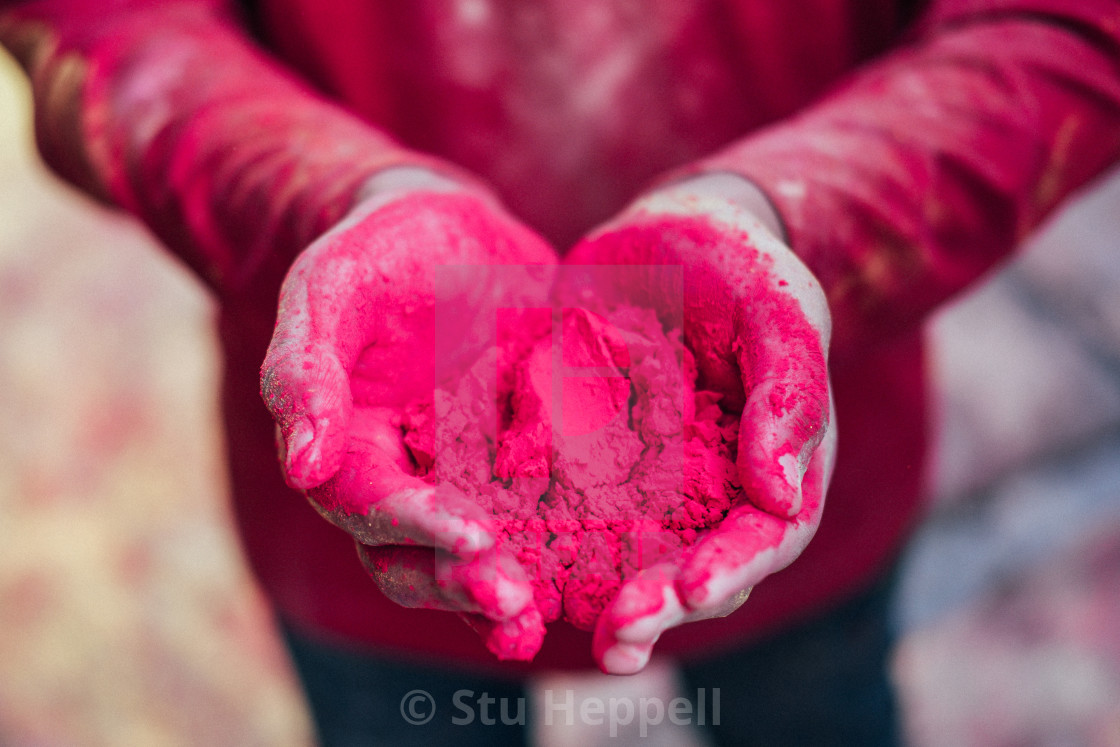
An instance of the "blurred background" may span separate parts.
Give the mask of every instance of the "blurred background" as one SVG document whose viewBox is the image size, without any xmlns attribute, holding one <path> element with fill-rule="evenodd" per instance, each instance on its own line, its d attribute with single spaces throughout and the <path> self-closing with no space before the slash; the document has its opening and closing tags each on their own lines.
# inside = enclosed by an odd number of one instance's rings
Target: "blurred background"
<svg viewBox="0 0 1120 747">
<path fill-rule="evenodd" d="M 248 578 L 229 523 L 218 417 L 212 305 L 200 286 L 130 219 L 102 209 L 47 174 L 33 153 L 27 86 L 10 59 L 0 50 L 0 745 L 308 745 L 312 740 L 307 716 L 266 607 Z M 894 663 L 908 742 L 917 745 L 1120 744 L 1120 209 L 1120 175 L 1112 175 L 1067 208 L 1013 264 L 932 319 L 936 457 L 929 473 L 934 513 L 907 553 L 895 617 L 903 633 Z M 542 742 L 573 743 L 571 735 L 544 736 Z"/>
</svg>

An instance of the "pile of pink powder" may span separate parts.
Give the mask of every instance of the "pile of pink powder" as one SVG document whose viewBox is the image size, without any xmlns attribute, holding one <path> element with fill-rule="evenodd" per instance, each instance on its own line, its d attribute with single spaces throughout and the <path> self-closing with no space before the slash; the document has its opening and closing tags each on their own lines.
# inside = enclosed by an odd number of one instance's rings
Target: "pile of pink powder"
<svg viewBox="0 0 1120 747">
<path fill-rule="evenodd" d="M 451 389 L 437 389 L 434 404 L 410 407 L 404 423 L 405 439 L 421 476 L 433 482 L 453 484 L 496 516 L 500 530 L 499 542 L 512 551 L 533 581 L 535 600 L 546 623 L 562 618 L 588 631 L 624 581 L 697 540 L 700 531 L 718 522 L 741 492 L 735 467 L 738 417 L 721 411 L 718 394 L 696 390 L 696 366 L 677 329 L 666 333 L 653 311 L 627 307 L 601 317 L 579 309 L 564 309 L 553 327 L 550 310 L 518 319 L 517 333 L 503 336 Z"/>
</svg>

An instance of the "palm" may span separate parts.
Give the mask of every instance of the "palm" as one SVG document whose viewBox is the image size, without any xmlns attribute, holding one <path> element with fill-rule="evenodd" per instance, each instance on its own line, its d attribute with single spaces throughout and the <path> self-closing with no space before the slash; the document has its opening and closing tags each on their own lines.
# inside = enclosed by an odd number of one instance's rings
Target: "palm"
<svg viewBox="0 0 1120 747">
<path fill-rule="evenodd" d="M 291 485 L 305 490 L 322 515 L 354 536 L 371 573 L 385 594 L 404 605 L 452 610 L 481 616 L 484 628 L 498 626 L 490 645 L 506 647 L 510 630 L 540 625 L 525 574 L 508 555 L 493 549 L 493 518 L 451 486 L 429 484 L 417 476 L 401 435 L 402 418 L 409 405 L 431 403 L 437 378 L 463 369 L 491 339 L 496 308 L 538 305 L 549 287 L 553 254 L 544 242 L 510 218 L 486 197 L 464 192 L 424 192 L 360 208 L 305 251 L 291 269 L 282 288 L 277 327 L 262 370 L 262 392 L 283 436 L 285 475 Z M 501 264 L 520 268 L 513 281 Z"/>
<path fill-rule="evenodd" d="M 829 332 L 828 308 L 818 284 L 797 258 L 754 218 L 728 201 L 670 191 L 642 200 L 612 224 L 576 248 L 566 261 L 575 265 L 625 266 L 625 272 L 594 287 L 599 303 L 653 306 L 663 319 L 680 318 L 699 371 L 698 387 L 721 393 L 724 411 L 741 412 L 737 466 L 745 497 L 695 545 L 645 571 L 626 584 L 601 617 L 596 632 L 595 654 L 605 670 L 618 673 L 641 669 L 662 630 L 695 619 L 726 613 L 742 602 L 749 587 L 793 560 L 806 545 L 818 525 L 835 450 L 826 361 Z M 665 265 L 683 267 L 683 282 L 674 287 L 652 270 Z"/>
</svg>

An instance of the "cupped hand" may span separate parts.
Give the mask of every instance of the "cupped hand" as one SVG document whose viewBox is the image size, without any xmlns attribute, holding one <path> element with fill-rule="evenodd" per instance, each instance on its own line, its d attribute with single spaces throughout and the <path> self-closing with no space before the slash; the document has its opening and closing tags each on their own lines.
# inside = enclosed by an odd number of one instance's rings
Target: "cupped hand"
<svg viewBox="0 0 1120 747">
<path fill-rule="evenodd" d="M 593 309 L 625 304 L 655 308 L 663 320 L 683 319 L 685 344 L 693 351 L 699 373 L 698 388 L 719 392 L 724 410 L 741 413 L 737 463 L 744 498 L 693 545 L 630 578 L 598 618 L 592 653 L 605 673 L 628 674 L 643 669 L 661 632 L 684 623 L 728 614 L 744 602 L 753 585 L 789 564 L 802 552 L 818 526 L 835 454 L 836 438 L 827 371 L 827 354 L 831 324 L 826 299 L 813 275 L 778 237 L 780 226 L 757 191 L 739 178 L 720 175 L 680 183 L 647 195 L 580 244 L 568 255 L 558 292 L 562 303 Z M 672 275 L 654 269 L 667 264 L 683 268 L 683 286 L 665 280 Z M 581 274 L 580 267 L 597 266 Z"/>
<path fill-rule="evenodd" d="M 354 536 L 367 568 L 386 596 L 406 606 L 462 612 L 499 655 L 528 658 L 544 633 L 525 572 L 508 553 L 494 549 L 494 519 L 450 485 L 432 485 L 420 478 L 401 434 L 406 404 L 432 400 L 436 373 L 468 367 L 471 355 L 489 344 L 498 308 L 540 305 L 551 283 L 554 253 L 543 240 L 509 216 L 489 194 L 419 169 L 399 169 L 376 176 L 351 214 L 302 252 L 290 269 L 281 289 L 277 324 L 261 373 L 262 396 L 278 425 L 284 473 L 290 486 L 304 490 L 321 515 Z M 461 343 L 436 357 L 436 273 L 450 265 L 469 281 L 452 289 L 454 316 L 446 322 L 463 331 Z"/>
</svg>

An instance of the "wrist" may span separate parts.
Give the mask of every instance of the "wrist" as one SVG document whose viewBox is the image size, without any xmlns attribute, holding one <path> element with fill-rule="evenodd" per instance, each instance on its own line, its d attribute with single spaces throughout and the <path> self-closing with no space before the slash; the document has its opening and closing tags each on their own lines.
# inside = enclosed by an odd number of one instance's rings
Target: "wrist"
<svg viewBox="0 0 1120 747">
<path fill-rule="evenodd" d="M 404 163 L 392 165 L 378 171 L 359 184 L 353 195 L 351 205 L 342 222 L 351 223 L 364 217 L 392 202 L 419 193 L 456 194 L 478 198 L 493 209 L 502 210 L 501 202 L 487 186 L 475 177 L 452 166 L 445 167 L 433 158 L 426 158 L 420 163 Z"/>
<path fill-rule="evenodd" d="M 454 192 L 467 188 L 463 182 L 424 166 L 399 165 L 386 168 L 375 173 L 360 185 L 354 197 L 354 207 L 365 206 L 372 202 L 383 204 L 415 191 Z"/>
<path fill-rule="evenodd" d="M 729 172 L 712 172 L 686 178 L 661 187 L 657 192 L 666 193 L 674 192 L 697 197 L 713 197 L 726 200 L 751 213 L 768 230 L 783 243 L 787 242 L 787 235 L 781 218 L 768 196 L 754 183 L 739 175 Z"/>
</svg>

